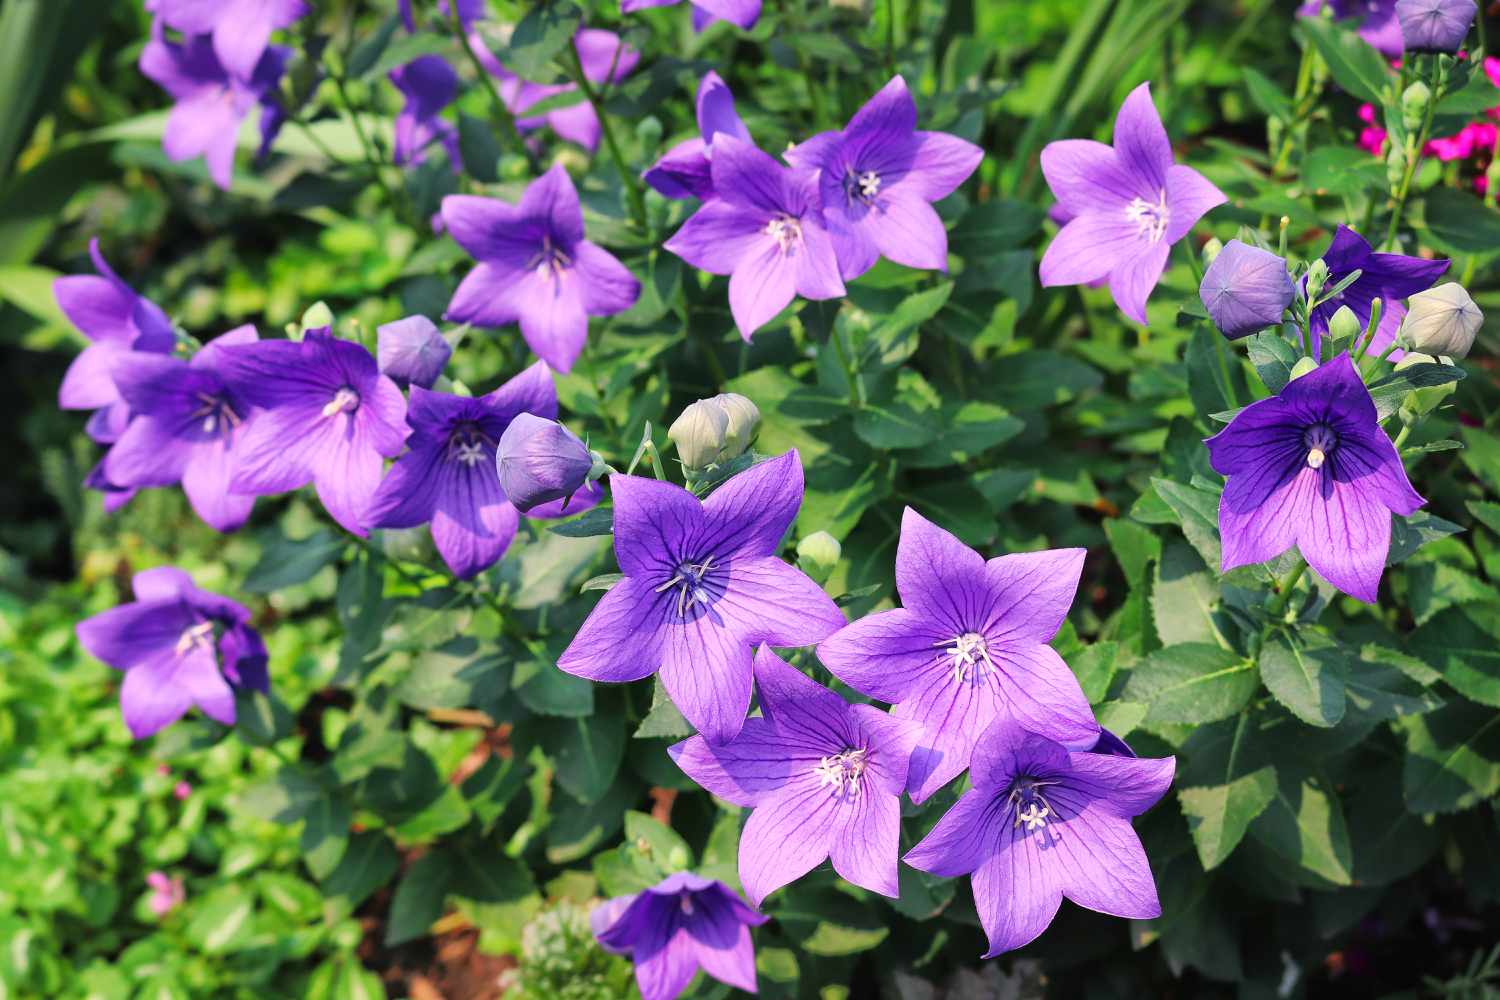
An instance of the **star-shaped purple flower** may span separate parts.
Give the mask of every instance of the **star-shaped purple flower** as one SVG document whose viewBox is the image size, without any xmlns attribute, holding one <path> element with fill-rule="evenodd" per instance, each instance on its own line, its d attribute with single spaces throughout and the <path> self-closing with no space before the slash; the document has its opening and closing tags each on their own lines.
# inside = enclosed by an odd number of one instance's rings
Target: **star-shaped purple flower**
<svg viewBox="0 0 1500 1000">
<path fill-rule="evenodd" d="M 258 342 L 255 327 L 248 325 L 229 331 L 202 348 L 188 361 L 170 356 L 132 352 L 117 359 L 113 371 L 115 381 L 134 417 L 106 457 L 103 470 L 109 482 L 124 487 L 166 487 L 179 482 L 198 516 L 218 531 L 234 531 L 248 519 L 255 497 L 230 491 L 238 446 L 244 438 L 251 415 L 250 406 L 228 387 L 221 373 L 226 348 Z"/>
<path fill-rule="evenodd" d="M 896 561 L 896 583 L 903 607 L 870 615 L 847 626 L 818 646 L 819 659 L 841 680 L 868 696 L 893 704 L 896 717 L 914 719 L 926 729 L 926 737 L 913 756 L 908 785 L 914 801 L 920 803 L 968 767 L 974 737 L 996 718 L 1009 718 L 1079 749 L 1094 745 L 1100 731 L 1075 675 L 1048 644 L 1063 623 L 1077 589 L 1086 551 L 1080 548 L 1005 555 L 988 560 L 908 507 L 904 513 Z"/>
<path fill-rule="evenodd" d="M 714 196 L 711 169 L 712 146 L 715 136 L 721 133 L 750 143 L 751 135 L 736 111 L 732 92 L 716 72 L 710 71 L 701 79 L 696 96 L 696 112 L 701 138 L 685 140 L 667 151 L 657 163 L 643 173 L 643 180 L 665 197 L 679 199 L 691 197 L 706 200 Z"/>
<path fill-rule="evenodd" d="M 1297 9 L 1298 17 L 1318 17 L 1325 6 L 1331 7 L 1335 20 L 1361 18 L 1358 35 L 1382 54 L 1390 58 L 1401 57 L 1404 48 L 1402 31 L 1396 13 L 1396 0 L 1308 0 Z"/>
<path fill-rule="evenodd" d="M 367 534 L 367 507 L 379 484 L 385 460 L 400 453 L 405 435 L 406 402 L 394 382 L 379 372 L 374 358 L 359 344 L 334 338 L 326 327 L 308 331 L 302 341 L 272 340 L 225 349 L 218 367 L 225 383 L 238 400 L 261 409 L 237 444 L 238 464 L 229 486 L 235 492 L 263 495 L 285 492 L 313 483 L 326 510 L 344 529 L 362 537 Z"/>
<path fill-rule="evenodd" d="M 1193 168 L 1174 164 L 1170 143 L 1146 82 L 1131 92 L 1120 108 L 1114 127 L 1113 146 L 1090 140 L 1062 140 L 1049 143 L 1041 153 L 1041 167 L 1055 197 L 1071 217 L 1046 250 L 1039 271 L 1042 286 L 1081 284 L 1107 279 L 1116 304 L 1127 317 L 1146 323 L 1145 304 L 1164 270 L 1171 246 L 1187 235 L 1198 219 L 1227 198 Z"/>
<path fill-rule="evenodd" d="M 288 27 L 311 11 L 305 0 L 146 0 L 145 9 L 158 15 L 165 24 L 187 35 L 209 36 L 216 61 L 241 80 L 248 81 L 256 76 L 273 30 Z"/>
<path fill-rule="evenodd" d="M 730 275 L 729 301 L 736 324 L 745 341 L 789 304 L 795 294 L 813 300 L 842 297 L 845 293 L 836 254 L 821 211 L 817 171 L 786 168 L 750 143 L 721 132 L 714 141 L 711 174 L 717 197 L 703 204 L 663 246 L 693 265 L 711 273 Z"/>
<path fill-rule="evenodd" d="M 1337 588 L 1367 603 L 1375 603 L 1389 547 L 1392 512 L 1408 517 L 1427 502 L 1411 486 L 1394 445 L 1381 428 L 1374 402 L 1346 352 L 1287 384 L 1279 396 L 1255 402 L 1241 410 L 1226 428 L 1206 441 L 1213 469 L 1228 478 L 1219 507 L 1219 527 L 1222 538 L 1222 571 L 1274 559 L 1295 545 L 1311 567 Z"/>
<path fill-rule="evenodd" d="M 971 771 L 973 785 L 903 859 L 914 868 L 947 878 L 972 873 L 973 897 L 990 946 L 985 959 L 1021 947 L 1038 937 L 1053 920 L 1064 896 L 1087 909 L 1119 917 L 1148 920 L 1162 913 L 1147 857 L 1129 821 L 1155 804 L 1171 785 L 1176 758 L 1154 759 L 1071 751 L 1062 744 L 1029 732 L 1007 719 L 997 719 L 975 741 Z"/>
<path fill-rule="evenodd" d="M 120 357 L 134 351 L 161 354 L 172 352 L 176 340 L 170 321 L 158 306 L 138 294 L 111 269 L 100 250 L 98 239 L 92 239 L 88 248 L 97 275 L 77 275 L 60 277 L 53 282 L 53 294 L 61 311 L 91 343 L 71 362 L 59 390 L 59 408 L 96 410 L 89 421 L 88 434 L 101 444 L 117 440 L 129 421 L 129 410 L 113 380 L 113 366 Z"/>
<path fill-rule="evenodd" d="M 457 289 L 443 318 L 493 328 L 519 323 L 523 338 L 536 354 L 559 372 L 569 371 L 586 343 L 589 316 L 607 316 L 630 308 L 640 295 L 640 284 L 630 271 L 608 252 L 586 239 L 578 194 L 560 163 L 528 186 L 517 206 L 478 196 L 448 196 L 442 202 L 442 218 L 451 236 L 479 262 Z"/>
<path fill-rule="evenodd" d="M 617 897 L 599 904 L 590 914 L 590 927 L 602 948 L 632 957 L 642 1000 L 675 1000 L 687 987 L 700 967 L 711 978 L 753 994 L 757 988 L 754 951 L 749 928 L 765 923 L 769 918 L 752 910 L 725 884 L 682 871 L 633 896 Z"/>
<path fill-rule="evenodd" d="M 1395 338 L 1407 311 L 1402 301 L 1412 294 L 1429 288 L 1450 266 L 1448 259 L 1430 260 L 1396 254 L 1378 253 L 1356 232 L 1341 223 L 1322 259 L 1330 271 L 1324 288 L 1331 288 L 1358 269 L 1361 276 L 1339 294 L 1316 307 L 1311 317 L 1315 356 L 1320 356 L 1321 344 L 1318 334 L 1326 333 L 1333 314 L 1342 306 L 1348 306 L 1364 327 L 1368 326 L 1374 297 L 1382 299 L 1381 322 L 1367 351 L 1378 356 Z M 1399 361 L 1405 354 L 1398 350 L 1390 356 Z"/>
<path fill-rule="evenodd" d="M 529 110 L 542 101 L 578 89 L 574 83 L 541 84 L 521 79 L 505 67 L 487 47 L 480 35 L 470 34 L 470 44 L 482 66 L 499 81 L 497 88 L 503 102 L 516 119 L 517 130 L 524 136 L 547 125 L 559 136 L 592 152 L 596 150 L 601 136 L 601 126 L 592 105 L 586 100 L 537 115 L 528 114 Z M 639 51 L 625 44 L 615 33 L 600 29 L 582 29 L 575 35 L 574 43 L 585 78 L 597 88 L 619 83 L 633 72 L 640 59 Z"/>
<path fill-rule="evenodd" d="M 787 150 L 784 158 L 795 167 L 820 170 L 821 204 L 845 282 L 868 272 L 880 256 L 912 268 L 947 271 L 947 237 L 944 225 L 930 204 L 948 196 L 974 172 L 984 155 L 978 146 L 946 133 L 916 131 L 917 109 L 903 78 L 897 75 L 856 113 L 842 132 L 823 132 Z"/>
<path fill-rule="evenodd" d="M 843 615 L 817 583 L 776 555 L 803 499 L 803 477 L 798 453 L 792 451 L 736 474 L 702 501 L 675 484 L 619 474 L 609 476 L 614 502 L 614 549 L 623 578 L 606 593 L 557 662 L 560 670 L 595 681 L 629 682 L 658 672 L 677 709 L 712 743 L 724 743 L 739 733 L 751 700 L 753 648 L 763 643 L 776 647 L 798 647 L 820 642 L 845 623 Z"/>
<path fill-rule="evenodd" d="M 456 125 L 441 118 L 441 113 L 457 95 L 459 76 L 445 58 L 430 53 L 394 69 L 389 74 L 390 80 L 404 96 L 405 102 L 394 123 L 393 160 L 397 165 L 421 162 L 429 146 L 439 144 L 444 148 L 455 171 L 461 168 Z"/>
<path fill-rule="evenodd" d="M 144 739 L 179 718 L 195 704 L 207 715 L 228 726 L 235 723 L 234 687 L 269 691 L 266 650 L 258 632 L 250 625 L 250 612 L 237 602 L 197 588 L 188 574 L 174 567 L 161 567 L 137 573 L 133 578 L 134 600 L 79 622 L 75 630 L 82 646 L 93 656 L 126 673 L 121 689 L 122 716 L 134 737 Z"/>
<path fill-rule="evenodd" d="M 900 799 L 906 785 L 909 759 L 922 734 L 920 726 L 869 705 L 852 705 L 799 672 L 762 645 L 755 656 L 754 673 L 763 717 L 747 719 L 737 738 L 718 746 L 697 735 L 670 748 L 669 753 L 682 770 L 714 795 L 753 810 L 740 837 L 739 872 L 749 898 L 758 907 L 770 892 L 800 878 L 827 859 L 846 881 L 893 898 L 899 896 L 897 863 L 900 829 Z"/>
<path fill-rule="evenodd" d="M 762 7 L 762 0 L 692 0 L 692 23 L 695 31 L 700 32 L 709 24 L 716 20 L 728 21 L 747 31 L 756 26 Z M 621 0 L 620 8 L 623 15 L 650 8 L 676 5 L 680 0 Z"/>
<path fill-rule="evenodd" d="M 265 47 L 249 76 L 239 76 L 221 64 L 209 35 L 191 35 L 180 44 L 165 40 L 159 20 L 153 25 L 153 36 L 140 54 L 140 70 L 176 99 L 163 134 L 163 149 L 169 159 L 177 163 L 203 155 L 211 178 L 218 187 L 227 191 L 231 184 L 235 151 L 240 125 L 254 107 L 262 106 L 262 152 L 269 147 L 268 126 L 278 126 L 284 119 L 279 110 L 276 91 L 290 55 L 290 49 L 277 46 Z M 212 2 L 198 6 L 217 7 Z"/>
</svg>

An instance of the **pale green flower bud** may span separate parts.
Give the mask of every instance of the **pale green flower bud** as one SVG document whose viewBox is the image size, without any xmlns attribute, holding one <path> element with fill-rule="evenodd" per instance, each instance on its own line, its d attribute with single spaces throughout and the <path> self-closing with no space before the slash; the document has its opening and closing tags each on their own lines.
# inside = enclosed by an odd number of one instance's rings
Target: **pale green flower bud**
<svg viewBox="0 0 1500 1000">
<path fill-rule="evenodd" d="M 1292 379 L 1298 378 L 1315 370 L 1318 366 L 1317 361 L 1310 357 L 1302 357 L 1293 367 L 1290 374 Z"/>
<path fill-rule="evenodd" d="M 698 401 L 688 406 L 670 426 L 668 436 L 677 449 L 679 458 L 687 470 L 700 471 L 717 462 L 723 450 L 729 426 L 728 412 L 715 399 Z"/>
<path fill-rule="evenodd" d="M 1223 248 L 1223 243 L 1216 237 L 1210 239 L 1204 246 L 1201 253 L 1201 261 L 1202 265 L 1205 270 L 1210 266 Z"/>
<path fill-rule="evenodd" d="M 1329 269 L 1323 259 L 1319 258 L 1310 264 L 1306 279 L 1306 290 L 1309 303 L 1316 302 L 1317 298 L 1321 293 L 1327 281 L 1329 274 Z"/>
<path fill-rule="evenodd" d="M 1456 282 L 1448 282 L 1409 297 L 1408 312 L 1401 326 L 1402 341 L 1416 351 L 1456 358 L 1466 357 L 1484 320 L 1483 314 L 1464 288 Z"/>
<path fill-rule="evenodd" d="M 1402 95 L 1401 102 L 1402 124 L 1408 132 L 1417 133 L 1421 127 L 1432 95 L 1426 84 L 1419 80 L 1407 87 Z"/>
<path fill-rule="evenodd" d="M 301 328 L 304 333 L 309 330 L 330 327 L 334 321 L 334 316 L 326 303 L 320 301 L 307 308 L 300 319 Z"/>
<path fill-rule="evenodd" d="M 712 399 L 725 411 L 728 423 L 720 459 L 726 461 L 737 457 L 748 448 L 758 430 L 760 423 L 760 412 L 753 402 L 746 397 L 735 393 L 722 393 Z"/>
<path fill-rule="evenodd" d="M 841 546 L 837 539 L 826 531 L 818 531 L 801 539 L 797 545 L 798 565 L 801 570 L 821 585 L 829 578 L 841 557 Z"/>
<path fill-rule="evenodd" d="M 1387 184 L 1393 192 L 1399 188 L 1406 168 L 1406 154 L 1404 148 L 1398 144 L 1392 143 L 1386 159 L 1387 177 Z"/>
<path fill-rule="evenodd" d="M 1341 306 L 1330 319 L 1328 331 L 1329 338 L 1336 343 L 1345 340 L 1352 340 L 1363 333 L 1363 327 L 1358 318 L 1348 306 Z"/>
<path fill-rule="evenodd" d="M 1411 391 L 1403 402 L 1402 409 L 1411 411 L 1415 414 L 1427 414 L 1439 407 L 1447 398 L 1456 392 L 1457 383 L 1449 383 L 1444 385 L 1427 387 Z M 1452 358 L 1435 356 L 1410 350 L 1393 368 L 1397 371 L 1419 364 L 1434 364 L 1453 365 Z"/>
</svg>

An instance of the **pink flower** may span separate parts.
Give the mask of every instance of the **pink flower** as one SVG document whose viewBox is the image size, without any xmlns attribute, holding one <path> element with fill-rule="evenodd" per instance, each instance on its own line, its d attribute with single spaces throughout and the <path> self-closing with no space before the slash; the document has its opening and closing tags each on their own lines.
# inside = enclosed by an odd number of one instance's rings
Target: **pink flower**
<svg viewBox="0 0 1500 1000">
<path fill-rule="evenodd" d="M 175 876 L 169 878 L 166 874 L 158 870 L 149 873 L 146 880 L 152 891 L 148 904 L 155 915 L 160 918 L 185 902 L 185 890 L 181 877 Z"/>
<path fill-rule="evenodd" d="M 192 787 L 188 781 L 180 781 L 174 786 L 173 793 L 178 800 L 185 800 L 191 795 Z"/>
<path fill-rule="evenodd" d="M 1358 113 L 1361 120 L 1366 123 L 1366 127 L 1360 131 L 1357 143 L 1359 147 L 1364 149 L 1376 156 L 1383 155 L 1387 134 L 1385 129 L 1376 124 L 1377 118 L 1373 104 L 1365 103 L 1359 108 Z"/>
</svg>

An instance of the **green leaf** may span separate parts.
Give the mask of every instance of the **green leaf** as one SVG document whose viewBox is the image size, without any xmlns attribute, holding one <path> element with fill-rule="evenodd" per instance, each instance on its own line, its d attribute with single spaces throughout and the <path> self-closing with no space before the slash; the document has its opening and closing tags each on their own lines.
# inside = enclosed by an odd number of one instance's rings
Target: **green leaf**
<svg viewBox="0 0 1500 1000">
<path fill-rule="evenodd" d="M 268 694 L 248 688 L 236 688 L 234 693 L 236 710 L 235 724 L 237 732 L 250 744 L 258 746 L 268 746 L 292 734 L 293 718 L 288 708 L 274 692 Z"/>
<path fill-rule="evenodd" d="M 563 673 L 552 660 L 531 659 L 516 662 L 511 684 L 518 698 L 530 711 L 543 715 L 577 718 L 587 717 L 594 711 L 595 699 L 594 685 L 586 679 Z"/>
<path fill-rule="evenodd" d="M 247 941 L 251 932 L 254 913 L 254 897 L 239 885 L 226 885 L 215 890 L 206 898 L 196 904 L 193 909 L 193 917 L 187 928 L 188 939 L 200 950 L 211 955 L 223 954 L 236 950 Z"/>
<path fill-rule="evenodd" d="M 497 854 L 486 847 L 470 842 L 459 845 L 451 854 L 449 861 L 449 892 L 456 896 L 477 902 L 490 903 L 504 903 L 518 900 L 535 891 L 535 884 L 530 871 L 521 861 Z"/>
<path fill-rule="evenodd" d="M 325 794 L 306 811 L 304 826 L 300 838 L 300 846 L 305 864 L 314 877 L 321 880 L 329 877 L 344 857 L 349 841 L 349 831 L 352 820 L 352 809 L 344 799 L 338 796 Z"/>
<path fill-rule="evenodd" d="M 1250 66 L 1242 66 L 1240 71 L 1250 98 L 1267 117 L 1278 119 L 1284 123 L 1289 124 L 1293 121 L 1294 113 L 1292 98 L 1283 91 L 1278 84 Z"/>
<path fill-rule="evenodd" d="M 1292 369 L 1298 360 L 1298 353 L 1279 331 L 1273 330 L 1256 334 L 1246 340 L 1250 360 L 1264 385 L 1273 393 L 1278 393 L 1290 382 Z"/>
<path fill-rule="evenodd" d="M 1485 501 L 1471 500 L 1466 502 L 1466 507 L 1472 515 L 1491 531 L 1500 534 L 1500 504 Z"/>
<path fill-rule="evenodd" d="M 1187 643 L 1156 650 L 1137 664 L 1131 672 L 1124 691 L 1125 699 L 1149 705 L 1146 722 L 1208 723 L 1231 716 L 1246 705 L 1258 686 L 1255 664 L 1222 647 L 1201 643 Z"/>
<path fill-rule="evenodd" d="M 1388 551 L 1387 565 L 1394 565 L 1404 561 L 1427 543 L 1462 532 L 1462 526 L 1422 511 L 1408 517 L 1393 516 L 1391 539 Z"/>
<path fill-rule="evenodd" d="M 1471 574 L 1448 563 L 1432 562 L 1417 562 L 1407 569 L 1410 608 L 1414 619 L 1419 625 L 1424 624 L 1440 611 L 1459 605 L 1482 603 L 1500 604 L 1500 592 Z"/>
<path fill-rule="evenodd" d="M 1309 152 L 1301 164 L 1302 183 L 1319 194 L 1346 196 L 1355 195 L 1367 190 L 1382 188 L 1385 183 L 1385 166 L 1381 159 L 1370 156 L 1365 150 L 1352 146 L 1323 146 Z"/>
<path fill-rule="evenodd" d="M 1289 768 L 1279 767 L 1277 792 L 1268 808 L 1251 824 L 1250 833 L 1255 839 L 1321 881 L 1338 885 L 1349 885 L 1352 881 L 1352 858 L 1348 830 L 1341 803 L 1330 784 L 1320 776 L 1294 773 Z"/>
<path fill-rule="evenodd" d="M 1466 448 L 1460 452 L 1460 458 L 1475 476 L 1484 482 L 1491 494 L 1500 495 L 1500 437 L 1485 429 L 1464 427 L 1460 431 Z"/>
<path fill-rule="evenodd" d="M 530 8 L 515 28 L 508 45 L 499 56 L 504 65 L 522 79 L 531 80 L 545 79 L 549 63 L 571 43 L 579 28 L 583 16 L 580 8 L 569 0 L 544 0 Z"/>
<path fill-rule="evenodd" d="M 548 528 L 552 532 L 566 537 L 577 538 L 598 536 L 611 534 L 613 530 L 613 516 L 612 507 L 594 507 L 577 517 L 554 524 Z"/>
<path fill-rule="evenodd" d="M 635 738 L 685 738 L 693 735 L 694 729 L 671 701 L 658 677 L 654 682 L 652 705 L 646 716 L 633 734 Z"/>
<path fill-rule="evenodd" d="M 57 304 L 52 291 L 54 281 L 61 276 L 58 272 L 45 268 L 29 266 L 0 267 L 0 301 L 8 302 L 42 322 L 68 328 L 70 323 Z"/>
<path fill-rule="evenodd" d="M 461 636 L 449 640 L 436 648 L 416 654 L 410 670 L 392 692 L 400 702 L 417 709 L 476 707 L 483 709 L 498 702 L 508 689 L 508 678 L 503 655 L 497 651 L 479 652 L 480 644 L 471 636 Z"/>
<path fill-rule="evenodd" d="M 424 56 L 433 55 L 445 56 L 453 50 L 452 38 L 434 34 L 418 33 L 410 35 L 403 35 L 391 41 L 363 73 L 356 73 L 351 65 L 350 74 L 376 78 L 383 77 L 391 71 Z M 379 36 L 372 36 L 371 41 L 375 41 Z M 396 20 L 392 18 L 387 25 Z"/>
<path fill-rule="evenodd" d="M 1016 436 L 1025 428 L 1024 422 L 1012 416 L 1002 406 L 972 399 L 965 402 L 956 401 L 945 404 L 939 417 L 941 431 L 936 441 L 905 458 L 905 464 L 912 468 L 931 468 L 962 464 Z"/>
<path fill-rule="evenodd" d="M 941 432 L 942 401 L 934 389 L 916 371 L 904 370 L 898 374 L 894 395 L 888 400 L 872 401 L 855 414 L 854 427 L 859 437 L 872 447 L 881 450 L 918 448 L 935 442 Z"/>
<path fill-rule="evenodd" d="M 1492 603 L 1450 608 L 1435 616 L 1410 637 L 1410 649 L 1437 671 L 1448 684 L 1465 697 L 1488 706 L 1500 707 L 1500 607 Z"/>
<path fill-rule="evenodd" d="M 404 943 L 425 936 L 434 922 L 442 915 L 445 901 L 450 885 L 454 883 L 455 870 L 448 853 L 442 850 L 434 850 L 419 858 L 407 869 L 395 891 L 387 919 L 384 943 L 388 947 Z"/>
<path fill-rule="evenodd" d="M 1466 378 L 1465 370 L 1455 365 L 1445 365 L 1437 363 L 1419 363 L 1389 374 L 1377 380 L 1368 387 L 1380 420 L 1397 412 L 1409 392 L 1415 389 L 1446 385 Z"/>
<path fill-rule="evenodd" d="M 289 825 L 303 818 L 316 802 L 320 801 L 327 793 L 320 783 L 298 771 L 285 768 L 271 777 L 246 788 L 234 801 L 237 806 L 263 819 Z"/>
<path fill-rule="evenodd" d="M 891 929 L 874 908 L 862 906 L 850 898 L 832 890 L 795 888 L 787 891 L 777 912 L 778 920 L 787 927 L 792 939 L 800 941 L 803 949 L 813 955 L 828 956 L 847 956 L 871 950 L 887 938 Z"/>
<path fill-rule="evenodd" d="M 1151 600 L 1154 625 L 1162 643 L 1169 646 L 1189 642 L 1214 643 L 1218 632 L 1213 612 L 1219 603 L 1219 589 L 1213 575 L 1192 548 L 1180 541 L 1172 541 L 1166 546 L 1157 565 Z"/>
<path fill-rule="evenodd" d="M 1262 813 L 1274 798 L 1277 784 L 1275 769 L 1268 765 L 1220 785 L 1178 789 L 1178 797 L 1204 870 L 1210 870 L 1226 860 L 1243 837 L 1251 822 Z"/>
<path fill-rule="evenodd" d="M 1500 213 L 1473 194 L 1454 188 L 1439 185 L 1429 190 L 1422 200 L 1423 237 L 1436 247 L 1448 253 L 1485 254 L 1500 251 Z"/>
<path fill-rule="evenodd" d="M 345 70 L 347 77 L 358 78 L 375 73 L 375 67 L 382 54 L 386 51 L 401 24 L 401 18 L 395 15 L 386 18 L 379 28 L 355 46 L 349 56 Z M 433 39 L 433 35 L 423 35 L 406 36 L 402 41 L 409 41 L 416 38 Z M 399 65 L 399 61 L 390 64 L 386 69 Z"/>
<path fill-rule="evenodd" d="M 1360 100 L 1381 105 L 1384 91 L 1393 81 L 1392 71 L 1383 57 L 1359 36 L 1348 23 L 1336 23 L 1332 20 L 1314 17 L 1297 19 L 1297 30 L 1318 49 L 1335 81 L 1346 91 Z"/>
<path fill-rule="evenodd" d="M 1040 230 L 1045 214 L 1035 203 L 1003 199 L 975 203 L 961 218 L 948 235 L 950 252 L 967 260 L 990 254 L 997 250 L 1020 247 Z"/>
<path fill-rule="evenodd" d="M 1053 351 L 1034 350 L 1018 354 L 1008 354 L 996 360 L 996 369 L 1005 372 L 1004 402 L 1013 412 L 1040 408 L 1067 403 L 1083 393 L 1098 388 L 1104 380 L 1099 371 L 1085 363 Z"/>
<path fill-rule="evenodd" d="M 1152 484 L 1156 493 L 1171 509 L 1187 540 L 1199 554 L 1208 567 L 1218 567 L 1221 563 L 1221 545 L 1217 523 L 1219 496 L 1206 490 L 1160 478 L 1152 478 Z"/>
<path fill-rule="evenodd" d="M 627 849 L 634 850 L 644 854 L 666 874 L 687 870 L 693 863 L 693 854 L 686 841 L 673 830 L 647 814 L 635 811 L 627 811 L 624 815 L 625 836 Z"/>
<path fill-rule="evenodd" d="M 1406 717 L 1394 723 L 1404 735 L 1407 753 L 1403 770 L 1403 791 L 1407 808 L 1414 813 L 1446 813 L 1468 808 L 1500 792 L 1500 712 L 1464 701 L 1455 701 L 1434 712 Z"/>
<path fill-rule="evenodd" d="M 543 740 L 555 762 L 557 782 L 576 798 L 585 803 L 595 802 L 608 790 L 623 761 L 625 735 L 623 709 L 612 699 L 597 703 L 595 712 L 586 719 L 549 723 Z"/>
<path fill-rule="evenodd" d="M 307 581 L 324 567 L 335 563 L 349 542 L 346 536 L 331 529 L 320 529 L 305 538 L 293 539 L 277 535 L 263 542 L 261 558 L 241 582 L 241 588 L 252 593 L 266 593 Z"/>
<path fill-rule="evenodd" d="M 343 899 L 351 911 L 378 889 L 388 884 L 399 866 L 399 857 L 385 834 L 377 831 L 366 831 L 352 834 L 342 859 L 321 885 L 326 897 Z"/>
<path fill-rule="evenodd" d="M 401 821 L 393 830 L 400 842 L 417 844 L 430 842 L 440 836 L 462 828 L 469 821 L 470 811 L 467 802 L 459 790 L 452 785 L 444 785 L 440 794 L 419 811 Z"/>
<path fill-rule="evenodd" d="M 1259 657 L 1260 675 L 1272 695 L 1302 721 L 1317 727 L 1333 727 L 1343 718 L 1346 698 L 1345 686 L 1349 670 L 1349 653 L 1322 632 L 1305 629 L 1292 637 L 1277 631 L 1266 640 Z"/>
</svg>

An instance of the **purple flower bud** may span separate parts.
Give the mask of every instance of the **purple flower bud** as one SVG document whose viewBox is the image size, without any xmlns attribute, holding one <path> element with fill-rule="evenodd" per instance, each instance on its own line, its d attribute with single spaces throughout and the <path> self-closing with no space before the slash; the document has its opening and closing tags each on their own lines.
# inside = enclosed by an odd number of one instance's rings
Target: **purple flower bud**
<svg viewBox="0 0 1500 1000">
<path fill-rule="evenodd" d="M 412 316 L 377 327 L 377 358 L 380 371 L 403 387 L 409 384 L 430 388 L 441 373 L 452 353 L 452 349 L 433 322 L 423 316 Z"/>
<path fill-rule="evenodd" d="M 593 458 L 582 440 L 557 421 L 522 412 L 513 420 L 501 436 L 497 454 L 497 468 L 502 488 L 513 506 L 523 513 L 548 502 L 570 497 L 586 484 L 594 464 Z"/>
<path fill-rule="evenodd" d="M 1460 48 L 1477 11 L 1475 0 L 1398 0 L 1395 9 L 1407 51 L 1421 51 L 1454 53 Z"/>
<path fill-rule="evenodd" d="M 1219 330 L 1231 340 L 1247 336 L 1279 322 L 1293 298 L 1293 288 L 1284 259 L 1270 252 L 1232 239 L 1222 249 L 1204 275 L 1200 288 L 1200 299 Z"/>
</svg>

